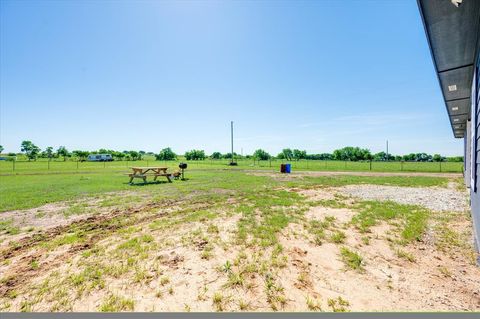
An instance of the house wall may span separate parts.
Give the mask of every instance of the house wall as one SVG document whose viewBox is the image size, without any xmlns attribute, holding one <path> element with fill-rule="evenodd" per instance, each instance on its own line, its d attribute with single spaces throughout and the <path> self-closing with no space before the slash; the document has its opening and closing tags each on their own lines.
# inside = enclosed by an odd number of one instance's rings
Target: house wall
<svg viewBox="0 0 480 319">
<path fill-rule="evenodd" d="M 471 178 L 471 121 L 467 121 L 465 134 L 464 139 L 464 178 L 465 184 L 467 188 L 470 188 Z"/>
<path fill-rule="evenodd" d="M 471 200 L 471 209 L 474 228 L 474 234 L 477 251 L 480 251 L 480 180 L 479 176 L 480 170 L 480 95 L 480 53 L 477 53 L 476 66 L 475 70 L 476 74 L 474 76 L 472 86 L 472 113 L 471 120 L 472 124 L 471 126 L 473 143 L 471 144 L 472 152 L 471 158 L 473 165 L 471 165 L 472 169 L 471 176 L 472 176 L 471 183 L 473 187 L 470 188 Z M 480 264 L 480 255 L 478 261 Z"/>
</svg>

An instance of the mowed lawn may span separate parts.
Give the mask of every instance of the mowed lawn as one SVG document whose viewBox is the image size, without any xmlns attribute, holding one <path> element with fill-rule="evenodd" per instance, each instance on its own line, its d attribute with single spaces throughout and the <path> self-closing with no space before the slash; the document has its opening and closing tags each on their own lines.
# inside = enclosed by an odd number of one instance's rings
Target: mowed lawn
<svg viewBox="0 0 480 319">
<path fill-rule="evenodd" d="M 130 190 L 142 187 L 149 191 L 159 189 L 165 189 L 162 184 L 142 186 L 144 185 L 131 186 L 127 184 L 128 178 L 124 174 L 131 171 L 130 166 L 164 166 L 169 168 L 169 172 L 177 171 L 180 161 L 156 161 L 152 158 L 148 160 L 138 161 L 90 162 L 54 161 L 48 162 L 44 160 L 16 162 L 0 161 L 0 211 L 30 208 L 44 204 L 112 191 Z M 262 161 L 240 160 L 237 167 L 227 166 L 228 160 L 206 160 L 204 161 L 188 161 L 187 177 L 193 177 L 191 181 L 185 185 L 177 183 L 169 188 L 176 188 L 194 189 L 199 186 L 204 187 L 214 184 L 219 175 L 228 180 L 228 176 L 233 172 L 247 170 L 268 170 L 274 172 L 279 170 L 280 160 L 272 161 Z M 394 185 L 422 185 L 427 186 L 445 182 L 441 178 L 429 177 L 349 177 L 317 177 L 316 182 L 329 184 L 344 183 L 390 183 Z M 442 164 L 442 172 L 462 172 L 462 163 L 391 163 L 373 162 L 371 171 L 388 172 L 439 172 Z M 293 171 L 369 171 L 370 163 L 363 162 L 306 161 L 292 162 Z"/>
<path fill-rule="evenodd" d="M 279 171 L 281 163 L 286 163 L 286 161 L 275 159 L 267 161 L 261 161 L 250 159 L 243 159 L 237 160 L 238 167 L 228 167 L 229 160 L 216 160 L 208 159 L 200 161 L 185 161 L 182 157 L 175 161 L 157 161 L 152 157 L 147 157 L 146 160 L 136 161 L 90 162 L 63 161 L 59 159 L 49 162 L 45 159 L 40 159 L 36 161 L 19 161 L 15 162 L 9 161 L 0 161 L 0 174 L 25 174 L 66 172 L 102 172 L 111 171 L 120 172 L 128 170 L 131 166 L 164 166 L 176 169 L 181 161 L 188 163 L 189 167 L 195 169 L 257 169 Z M 298 161 L 290 161 L 293 171 L 362 171 L 385 172 L 444 172 L 461 173 L 463 168 L 463 162 L 371 162 L 328 161 L 312 160 L 302 160 Z"/>
<path fill-rule="evenodd" d="M 177 181 L 168 185 L 163 178 L 159 178 L 159 183 L 151 183 L 144 185 L 137 180 L 135 185 L 128 185 L 128 177 L 115 169 L 108 169 L 104 171 L 78 172 L 63 172 L 49 173 L 45 171 L 39 172 L 33 170 L 23 173 L 0 176 L 0 211 L 31 208 L 58 201 L 70 200 L 88 196 L 97 196 L 102 193 L 116 191 L 144 191 L 156 194 L 160 192 L 170 196 L 175 196 L 190 191 L 206 190 L 212 188 L 222 188 L 235 190 L 254 189 L 259 181 L 274 187 L 280 184 L 273 179 L 265 183 L 265 178 L 246 175 L 243 171 L 236 169 L 199 169 L 195 168 L 186 171 L 187 181 Z M 362 183 L 367 184 L 410 186 L 433 186 L 446 184 L 447 179 L 439 177 L 419 176 L 336 176 L 334 177 L 306 177 L 298 181 L 293 181 L 286 183 L 292 187 L 297 184 L 308 185 L 318 184 L 328 186 L 337 186 Z M 170 171 L 175 170 L 174 166 L 170 164 Z"/>
</svg>

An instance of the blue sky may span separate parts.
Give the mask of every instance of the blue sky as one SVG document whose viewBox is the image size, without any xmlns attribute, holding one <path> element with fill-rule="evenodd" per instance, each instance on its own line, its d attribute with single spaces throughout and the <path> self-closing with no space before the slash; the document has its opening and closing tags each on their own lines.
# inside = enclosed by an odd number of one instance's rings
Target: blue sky
<svg viewBox="0 0 480 319">
<path fill-rule="evenodd" d="M 229 126 L 232 119 L 236 125 L 235 150 L 247 154 L 260 147 L 275 154 L 285 147 L 304 149 L 313 153 L 328 152 L 347 145 L 365 147 L 375 152 L 383 150 L 388 138 L 391 153 L 427 152 L 448 155 L 462 155 L 462 141 L 454 139 L 435 74 L 416 1 L 239 1 L 171 2 L 149 1 L 2 1 L 0 9 L 0 143 L 8 151 L 19 151 L 21 141 L 27 139 L 41 147 L 65 145 L 70 150 L 108 148 L 122 150 L 158 151 L 170 145 L 178 154 L 193 148 L 225 152 L 229 150 Z"/>
</svg>

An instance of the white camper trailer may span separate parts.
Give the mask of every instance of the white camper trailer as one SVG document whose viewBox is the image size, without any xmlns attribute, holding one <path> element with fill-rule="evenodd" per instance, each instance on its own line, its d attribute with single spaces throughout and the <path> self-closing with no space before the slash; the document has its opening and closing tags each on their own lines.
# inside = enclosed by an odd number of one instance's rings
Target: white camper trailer
<svg viewBox="0 0 480 319">
<path fill-rule="evenodd" d="M 113 161 L 112 155 L 110 154 L 90 154 L 87 159 L 89 161 L 102 161 L 100 162 L 107 161 Z"/>
</svg>

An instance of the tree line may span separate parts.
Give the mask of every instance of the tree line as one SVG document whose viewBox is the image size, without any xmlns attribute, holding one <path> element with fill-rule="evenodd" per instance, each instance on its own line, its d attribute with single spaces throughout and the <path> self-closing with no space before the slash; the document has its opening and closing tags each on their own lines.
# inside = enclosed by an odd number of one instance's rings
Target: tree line
<svg viewBox="0 0 480 319">
<path fill-rule="evenodd" d="M 138 151 L 129 150 L 131 151 L 118 151 L 106 149 L 100 149 L 97 151 L 92 151 L 76 150 L 70 151 L 64 146 L 60 146 L 56 149 L 50 146 L 43 150 L 32 142 L 25 139 L 20 145 L 21 154 L 26 156 L 28 160 L 36 160 L 37 158 L 62 159 L 65 161 L 70 158 L 74 157 L 81 161 L 86 159 L 91 154 L 110 154 L 115 160 L 141 160 L 146 155 L 156 155 L 152 152 Z M 12 157 L 19 155 L 15 153 L 5 154 Z M 0 144 L 0 155 L 4 149 Z"/>
<path fill-rule="evenodd" d="M 424 162 L 463 162 L 463 156 L 449 157 L 444 157 L 439 154 L 413 153 L 402 155 L 395 155 L 384 152 L 372 153 L 369 149 L 348 146 L 335 150 L 331 153 L 309 154 L 304 150 L 286 148 L 274 157 L 263 149 L 257 149 L 250 155 L 243 156 L 233 152 L 234 159 L 247 159 L 264 160 L 277 159 L 289 161 L 310 160 L 327 160 L 350 161 L 401 161 Z M 176 160 L 179 156 L 169 147 L 165 148 L 159 151 L 159 153 L 141 151 L 118 151 L 106 149 L 100 149 L 97 151 L 93 151 L 76 150 L 70 151 L 64 146 L 59 146 L 55 151 L 53 147 L 48 147 L 43 151 L 31 141 L 26 140 L 21 143 L 21 152 L 30 160 L 35 160 L 38 158 L 59 158 L 65 161 L 70 157 L 74 157 L 80 160 L 86 160 L 90 154 L 111 154 L 115 160 L 129 160 L 134 161 L 143 159 L 145 155 L 155 156 L 156 160 Z M 222 153 L 217 151 L 208 156 L 204 150 L 198 150 L 194 149 L 184 153 L 185 160 L 204 160 L 208 158 L 215 160 L 232 158 L 232 153 Z M 8 156 L 16 156 L 17 154 L 9 152 Z M 0 155 L 4 149 L 0 144 Z"/>
</svg>

